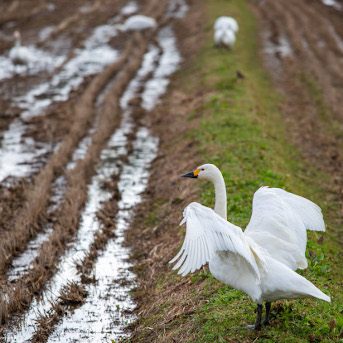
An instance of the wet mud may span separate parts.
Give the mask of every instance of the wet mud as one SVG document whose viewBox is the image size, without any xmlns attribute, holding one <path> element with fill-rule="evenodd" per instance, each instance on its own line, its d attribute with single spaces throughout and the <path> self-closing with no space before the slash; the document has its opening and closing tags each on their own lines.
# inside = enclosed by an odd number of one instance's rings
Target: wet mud
<svg viewBox="0 0 343 343">
<path fill-rule="evenodd" d="M 0 69 L 1 111 L 0 182 L 2 189 L 1 203 L 2 207 L 0 257 L 1 292 L 0 307 L 1 333 L 2 341 L 69 342 L 81 341 L 100 342 L 127 336 L 126 327 L 135 317 L 132 312 L 136 305 L 130 297 L 130 290 L 136 285 L 135 276 L 130 270 L 133 266 L 128 260 L 131 251 L 123 245 L 125 235 L 149 178 L 149 168 L 158 151 L 158 139 L 150 133 L 148 117 L 166 91 L 170 77 L 180 65 L 181 60 L 174 31 L 177 20 L 185 15 L 188 7 L 184 1 L 113 1 L 100 0 L 93 2 L 76 1 L 71 4 L 63 1 L 47 2 L 26 1 L 23 7 L 16 1 L 0 15 L 0 25 L 3 29 L 0 38 Z M 6 53 L 12 44 L 11 36 L 16 28 L 22 32 L 22 40 L 36 58 L 30 66 L 16 67 L 12 65 Z M 155 19 L 158 27 L 141 31 L 125 31 L 122 24 L 131 14 L 143 14 Z"/>
</svg>

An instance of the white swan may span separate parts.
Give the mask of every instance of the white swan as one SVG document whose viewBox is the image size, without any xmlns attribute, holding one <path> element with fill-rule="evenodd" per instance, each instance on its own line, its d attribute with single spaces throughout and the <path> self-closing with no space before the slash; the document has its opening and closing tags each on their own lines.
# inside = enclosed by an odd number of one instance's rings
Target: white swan
<svg viewBox="0 0 343 343">
<path fill-rule="evenodd" d="M 32 54 L 28 48 L 24 46 L 21 46 L 21 36 L 19 32 L 15 31 L 13 35 L 15 39 L 15 43 L 13 48 L 9 51 L 9 57 L 14 65 L 26 65 L 28 68 L 31 62 L 32 62 L 33 58 Z"/>
<path fill-rule="evenodd" d="M 147 16 L 141 15 L 135 15 L 130 17 L 123 23 L 122 30 L 126 31 L 145 30 L 143 29 L 153 28 L 157 26 L 155 19 Z"/>
<path fill-rule="evenodd" d="M 261 187 L 254 195 L 253 200 L 253 209 L 251 219 L 244 233 L 269 252 L 272 257 L 285 264 L 293 270 L 306 268 L 308 264 L 305 256 L 307 240 L 307 235 L 306 230 L 325 231 L 325 225 L 321 210 L 316 204 L 300 196 L 288 192 L 282 189 L 276 188 Z M 214 211 L 223 218 L 227 220 L 227 202 L 225 182 L 219 169 L 214 164 L 206 164 L 198 167 L 194 172 L 182 175 L 185 177 L 190 177 L 205 180 L 212 182 L 215 188 L 215 206 Z"/>
<path fill-rule="evenodd" d="M 180 251 L 170 263 L 180 259 L 173 269 L 181 267 L 179 274 L 185 275 L 196 270 L 208 262 L 210 271 L 214 277 L 220 281 L 249 295 L 257 304 L 257 320 L 253 327 L 257 330 L 261 328 L 262 304 L 266 301 L 266 313 L 264 318 L 263 325 L 268 325 L 271 302 L 280 299 L 292 299 L 312 297 L 331 302 L 330 298 L 323 293 L 310 282 L 292 270 L 298 267 L 304 267 L 307 263 L 304 253 L 306 246 L 306 228 L 318 229 L 323 231 L 325 227 L 319 207 L 308 200 L 279 189 L 260 188 L 254 195 L 253 212 L 250 222 L 244 234 L 241 229 L 226 220 L 227 213 L 226 206 L 226 192 L 224 180 L 218 168 L 210 164 L 206 164 L 183 176 L 208 180 L 213 182 L 216 194 L 216 199 L 214 211 L 197 203 L 190 203 L 183 212 L 184 218 L 180 225 L 186 223 L 187 230 L 185 240 Z"/>
<path fill-rule="evenodd" d="M 227 29 L 228 29 L 236 33 L 238 32 L 239 28 L 237 21 L 234 18 L 226 16 L 222 16 L 218 18 L 217 18 L 214 25 L 214 30 Z"/>
</svg>

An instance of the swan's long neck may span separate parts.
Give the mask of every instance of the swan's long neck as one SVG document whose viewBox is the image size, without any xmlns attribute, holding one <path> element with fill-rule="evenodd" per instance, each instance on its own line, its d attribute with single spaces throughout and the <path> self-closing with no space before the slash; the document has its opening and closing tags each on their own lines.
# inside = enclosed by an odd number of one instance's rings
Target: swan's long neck
<svg viewBox="0 0 343 343">
<path fill-rule="evenodd" d="M 214 211 L 219 215 L 226 220 L 227 220 L 227 199 L 225 183 L 222 175 L 219 171 L 219 174 L 218 174 L 213 182 L 215 190 L 215 206 Z"/>
<path fill-rule="evenodd" d="M 19 37 L 18 36 L 15 40 L 15 47 L 20 47 L 21 45 L 21 38 Z"/>
</svg>

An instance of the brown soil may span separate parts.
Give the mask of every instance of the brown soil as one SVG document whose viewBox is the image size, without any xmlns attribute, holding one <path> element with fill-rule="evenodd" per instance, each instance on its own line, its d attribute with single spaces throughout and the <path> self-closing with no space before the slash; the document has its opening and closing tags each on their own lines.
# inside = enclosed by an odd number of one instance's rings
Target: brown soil
<svg viewBox="0 0 343 343">
<path fill-rule="evenodd" d="M 343 62 L 343 38 L 342 12 L 314 0 L 298 1 L 268 1 L 254 2 L 254 10 L 260 21 L 262 33 L 274 44 L 279 44 L 281 35 L 286 38 L 292 51 L 289 55 L 283 57 L 279 54 L 265 54 L 264 59 L 266 66 L 275 78 L 275 84 L 279 90 L 286 98 L 283 108 L 284 117 L 290 128 L 291 139 L 296 143 L 305 158 L 320 170 L 331 174 L 334 182 L 327 185 L 342 201 L 343 187 L 342 169 L 343 165 L 343 112 L 342 108 L 343 94 L 343 78 L 342 74 Z M 280 68 L 273 68 L 276 59 Z M 343 213 L 343 203 L 341 200 L 341 209 L 340 217 Z"/>
</svg>

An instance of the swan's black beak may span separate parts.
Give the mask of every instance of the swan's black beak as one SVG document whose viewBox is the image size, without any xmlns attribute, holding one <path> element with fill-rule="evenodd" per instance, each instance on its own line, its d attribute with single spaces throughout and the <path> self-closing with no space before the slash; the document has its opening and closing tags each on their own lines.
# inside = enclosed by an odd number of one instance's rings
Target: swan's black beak
<svg viewBox="0 0 343 343">
<path fill-rule="evenodd" d="M 181 175 L 181 177 L 187 177 L 194 178 L 198 178 L 198 176 L 193 174 L 195 173 L 193 172 L 189 172 L 189 173 Z"/>
</svg>

